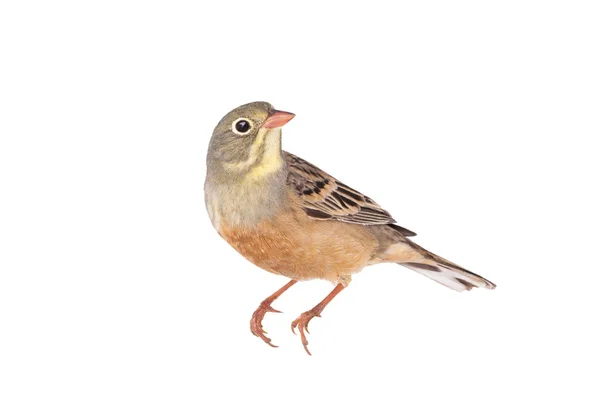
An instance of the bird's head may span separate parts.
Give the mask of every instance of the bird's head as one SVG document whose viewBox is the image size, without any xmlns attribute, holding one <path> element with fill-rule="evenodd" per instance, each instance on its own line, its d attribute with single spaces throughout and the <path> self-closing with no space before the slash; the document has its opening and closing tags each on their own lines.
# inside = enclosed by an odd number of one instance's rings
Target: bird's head
<svg viewBox="0 0 600 400">
<path fill-rule="evenodd" d="M 207 160 L 209 172 L 221 175 L 221 178 L 238 178 L 248 179 L 259 178 L 275 172 L 281 168 L 283 164 L 281 145 L 281 128 L 296 115 L 288 112 L 275 110 L 268 102 L 253 102 L 234 109 L 223 117 L 214 130 L 209 146 Z"/>
</svg>

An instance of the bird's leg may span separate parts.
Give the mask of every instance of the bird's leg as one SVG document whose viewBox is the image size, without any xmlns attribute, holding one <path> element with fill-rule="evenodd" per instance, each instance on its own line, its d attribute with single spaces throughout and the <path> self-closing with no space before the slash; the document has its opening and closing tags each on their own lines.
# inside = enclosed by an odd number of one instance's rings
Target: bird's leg
<svg viewBox="0 0 600 400">
<path fill-rule="evenodd" d="M 264 317 L 267 312 L 272 312 L 279 313 L 281 312 L 271 307 L 271 303 L 277 299 L 283 293 L 297 282 L 296 280 L 292 280 L 267 298 L 261 302 L 259 306 L 253 314 L 250 323 L 250 328 L 252 333 L 256 336 L 262 339 L 264 342 L 273 347 L 279 347 L 271 343 L 271 339 L 266 336 L 267 332 L 263 329 L 262 325 L 262 321 Z"/>
<path fill-rule="evenodd" d="M 311 354 L 307 347 L 308 343 L 304 331 L 310 333 L 308 330 L 308 325 L 310 321 L 313 317 L 321 317 L 321 313 L 325 307 L 329 304 L 334 297 L 342 291 L 346 287 L 340 282 L 323 300 L 312 309 L 301 314 L 297 319 L 293 321 L 291 326 L 294 333 L 295 333 L 295 328 L 297 327 L 300 333 L 303 346 L 308 354 L 311 355 Z"/>
</svg>

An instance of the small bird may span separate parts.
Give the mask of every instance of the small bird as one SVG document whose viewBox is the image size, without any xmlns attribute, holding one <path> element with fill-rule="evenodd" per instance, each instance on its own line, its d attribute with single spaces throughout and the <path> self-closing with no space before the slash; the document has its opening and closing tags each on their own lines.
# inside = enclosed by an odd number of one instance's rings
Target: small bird
<svg viewBox="0 0 600 400">
<path fill-rule="evenodd" d="M 295 114 L 276 110 L 268 102 L 253 102 L 236 108 L 224 116 L 215 128 L 210 141 L 207 157 L 207 174 L 205 184 L 205 202 L 212 224 L 219 234 L 244 257 L 262 269 L 291 279 L 288 283 L 263 301 L 253 314 L 250 323 L 251 332 L 272 347 L 276 347 L 263 329 L 262 320 L 267 312 L 279 312 L 272 307 L 272 303 L 298 281 L 321 279 L 330 281 L 337 286 L 318 304 L 292 321 L 292 332 L 298 329 L 304 349 L 310 355 L 306 334 L 311 318 L 319 317 L 330 301 L 350 284 L 352 275 L 371 265 L 388 262 L 400 264 L 456 291 L 470 290 L 475 287 L 492 289 L 496 286 L 486 279 L 424 249 L 409 239 L 417 234 L 398 225 L 391 215 L 372 199 L 343 183 L 307 161 L 282 150 L 282 127 L 294 118 Z"/>
</svg>

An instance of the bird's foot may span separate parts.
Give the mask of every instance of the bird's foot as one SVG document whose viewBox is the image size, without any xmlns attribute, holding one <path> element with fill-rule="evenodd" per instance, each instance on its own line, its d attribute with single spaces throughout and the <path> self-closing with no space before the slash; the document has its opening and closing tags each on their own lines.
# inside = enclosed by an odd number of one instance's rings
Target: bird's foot
<svg viewBox="0 0 600 400">
<path fill-rule="evenodd" d="M 252 333 L 256 336 L 260 338 L 271 347 L 279 347 L 271 343 L 271 339 L 266 336 L 267 332 L 263 329 L 262 322 L 264 317 L 267 312 L 282 313 L 270 306 L 270 302 L 263 301 L 253 314 L 250 323 L 250 328 Z"/>
<path fill-rule="evenodd" d="M 310 333 L 308 329 L 308 325 L 310 321 L 311 321 L 313 317 L 321 317 L 320 312 L 314 309 L 305 312 L 301 314 L 298 318 L 293 321 L 291 325 L 292 331 L 295 335 L 295 328 L 298 328 L 301 338 L 302 343 L 306 352 L 310 355 L 311 354 L 307 347 L 308 343 L 305 333 Z"/>
</svg>

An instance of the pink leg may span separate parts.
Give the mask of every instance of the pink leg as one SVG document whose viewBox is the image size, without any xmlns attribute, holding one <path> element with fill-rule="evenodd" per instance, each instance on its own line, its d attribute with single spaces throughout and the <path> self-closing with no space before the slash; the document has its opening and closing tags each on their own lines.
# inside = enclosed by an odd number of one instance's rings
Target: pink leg
<svg viewBox="0 0 600 400">
<path fill-rule="evenodd" d="M 253 314 L 250 323 L 250 328 L 252 333 L 256 336 L 262 339 L 264 342 L 273 347 L 279 347 L 271 343 L 271 339 L 267 337 L 262 325 L 262 321 L 264 317 L 267 312 L 272 312 L 279 313 L 281 312 L 271 307 L 271 303 L 283 294 L 283 293 L 297 282 L 296 280 L 292 280 L 285 285 L 276 292 L 261 302 L 259 306 Z"/>
<path fill-rule="evenodd" d="M 344 289 L 344 286 L 340 283 L 334 288 L 330 294 L 312 309 L 301 314 L 297 319 L 293 321 L 291 326 L 294 333 L 295 333 L 295 328 L 297 327 L 300 333 L 303 346 L 308 354 L 311 355 L 311 354 L 307 347 L 308 343 L 304 331 L 310 333 L 308 330 L 308 325 L 310 321 L 313 317 L 321 317 L 321 313 L 326 306 L 330 303 L 332 299 Z"/>
</svg>

